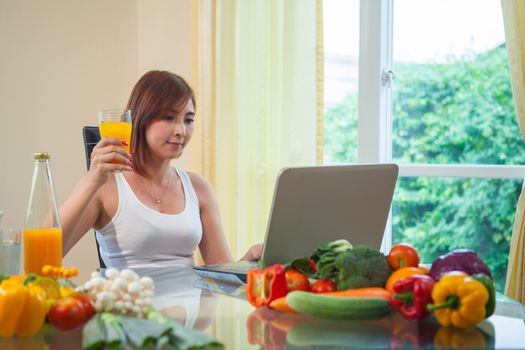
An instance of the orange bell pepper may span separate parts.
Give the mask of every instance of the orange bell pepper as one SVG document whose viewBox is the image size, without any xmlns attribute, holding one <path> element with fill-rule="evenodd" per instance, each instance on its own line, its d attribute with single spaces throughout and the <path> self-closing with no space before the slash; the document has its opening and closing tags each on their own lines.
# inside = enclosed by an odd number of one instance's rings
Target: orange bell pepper
<svg viewBox="0 0 525 350">
<path fill-rule="evenodd" d="M 406 278 L 413 275 L 418 274 L 425 274 L 425 270 L 424 268 L 416 267 L 402 267 L 392 273 L 388 278 L 386 283 L 385 288 L 388 292 L 392 292 L 394 284 L 398 281 Z"/>
</svg>

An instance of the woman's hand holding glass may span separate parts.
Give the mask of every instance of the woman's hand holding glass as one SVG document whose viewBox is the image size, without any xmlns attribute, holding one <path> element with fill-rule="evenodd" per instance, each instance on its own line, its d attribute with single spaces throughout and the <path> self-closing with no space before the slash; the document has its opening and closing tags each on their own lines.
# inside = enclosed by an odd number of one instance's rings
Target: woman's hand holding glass
<svg viewBox="0 0 525 350">
<path fill-rule="evenodd" d="M 93 149 L 91 156 L 91 163 L 89 172 L 94 175 L 98 183 L 102 184 L 106 182 L 110 173 L 118 171 L 133 171 L 131 159 L 132 159 L 131 154 L 122 146 L 130 148 L 126 142 L 114 137 L 106 137 L 99 141 Z"/>
<path fill-rule="evenodd" d="M 90 172 L 96 175 L 97 182 L 101 185 L 107 181 L 110 172 L 127 171 L 132 171 L 132 165 L 130 151 L 130 142 L 132 130 L 131 113 L 129 109 L 116 109 L 112 110 L 103 110 L 98 113 L 99 129 L 101 140 L 94 148 L 91 155 L 91 159 Z"/>
</svg>

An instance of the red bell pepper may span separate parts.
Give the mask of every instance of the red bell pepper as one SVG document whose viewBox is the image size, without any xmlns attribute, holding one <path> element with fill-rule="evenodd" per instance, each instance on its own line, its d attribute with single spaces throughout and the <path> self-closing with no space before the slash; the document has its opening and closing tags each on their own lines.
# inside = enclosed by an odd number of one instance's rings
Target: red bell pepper
<svg viewBox="0 0 525 350">
<path fill-rule="evenodd" d="M 432 302 L 431 294 L 435 281 L 430 277 L 426 275 L 413 275 L 398 281 L 394 284 L 393 289 L 391 304 L 393 307 L 398 308 L 403 316 L 408 319 L 420 319 L 430 315 L 426 305 Z"/>
<path fill-rule="evenodd" d="M 285 268 L 281 263 L 266 267 L 264 270 L 259 268 L 250 270 L 247 276 L 247 287 L 246 291 L 249 302 L 256 307 L 267 305 L 272 301 L 278 298 L 285 296 L 288 293 L 285 274 Z"/>
</svg>

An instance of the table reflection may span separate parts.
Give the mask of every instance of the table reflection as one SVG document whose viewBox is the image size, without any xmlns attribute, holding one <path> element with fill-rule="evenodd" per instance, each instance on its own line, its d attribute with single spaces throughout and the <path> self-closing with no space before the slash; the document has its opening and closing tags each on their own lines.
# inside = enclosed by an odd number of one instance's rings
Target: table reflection
<svg viewBox="0 0 525 350">
<path fill-rule="evenodd" d="M 495 315 L 480 323 L 477 327 L 465 330 L 441 327 L 433 318 L 417 321 L 406 320 L 398 313 L 376 320 L 344 321 L 327 321 L 295 314 L 284 313 L 266 308 L 254 308 L 245 301 L 245 287 L 199 277 L 189 270 L 151 269 L 136 269 L 137 274 L 151 276 L 155 282 L 154 306 L 166 315 L 178 321 L 186 327 L 204 331 L 224 343 L 226 349 L 237 349 L 260 348 L 272 350 L 283 349 L 325 349 L 366 348 L 417 349 L 442 348 L 453 349 L 484 348 L 488 349 L 505 348 L 525 348 L 525 313 L 522 305 L 502 295 L 498 295 Z"/>
<path fill-rule="evenodd" d="M 313 348 L 318 349 L 323 348 L 371 348 L 412 349 L 445 348 L 449 349 L 482 348 L 494 348 L 494 338 L 488 333 L 476 328 L 461 330 L 440 327 L 432 318 L 420 321 L 410 321 L 405 319 L 397 313 L 393 313 L 391 316 L 376 320 L 356 321 L 328 321 L 304 317 L 300 315 L 287 314 L 261 307 L 250 314 L 247 321 L 247 332 L 250 345 L 257 345 L 270 350 Z M 491 327 L 491 323 L 487 323 L 486 327 Z"/>
<path fill-rule="evenodd" d="M 419 321 L 408 321 L 398 313 L 376 320 L 347 321 L 343 322 L 322 320 L 297 314 L 284 313 L 266 308 L 254 308 L 245 300 L 245 287 L 197 277 L 190 269 L 146 268 L 133 270 L 139 275 L 152 277 L 155 284 L 153 304 L 160 312 L 182 324 L 186 329 L 202 331 L 223 343 L 225 349 L 266 349 L 270 350 L 291 349 L 348 349 L 352 348 L 431 349 L 465 349 L 469 348 L 502 349 L 525 349 L 525 314 L 523 305 L 498 294 L 495 314 L 474 328 L 463 330 L 441 327 L 432 317 Z M 60 333 L 47 324 L 38 335 L 30 338 L 0 338 L 0 349 L 42 350 L 47 349 L 81 349 L 81 329 Z"/>
</svg>

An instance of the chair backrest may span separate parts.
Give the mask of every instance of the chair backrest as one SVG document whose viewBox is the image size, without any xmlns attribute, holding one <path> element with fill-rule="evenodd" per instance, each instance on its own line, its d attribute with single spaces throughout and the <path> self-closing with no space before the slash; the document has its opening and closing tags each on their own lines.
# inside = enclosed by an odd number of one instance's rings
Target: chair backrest
<svg viewBox="0 0 525 350">
<path fill-rule="evenodd" d="M 87 169 L 89 170 L 90 166 L 91 156 L 92 151 L 95 146 L 101 139 L 98 127 L 94 126 L 84 126 L 82 131 L 83 133 L 83 137 L 85 150 L 86 162 Z"/>
<path fill-rule="evenodd" d="M 83 135 L 84 144 L 86 160 L 86 164 L 88 171 L 90 167 L 91 157 L 92 150 L 95 146 L 100 140 L 100 135 L 98 127 L 94 126 L 84 126 L 82 131 Z M 105 269 L 106 267 L 102 258 L 101 259 L 99 244 L 96 238 L 96 233 L 95 238 L 100 267 Z"/>
</svg>

